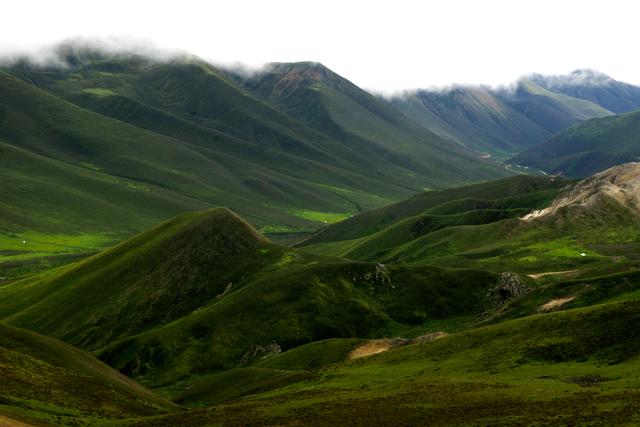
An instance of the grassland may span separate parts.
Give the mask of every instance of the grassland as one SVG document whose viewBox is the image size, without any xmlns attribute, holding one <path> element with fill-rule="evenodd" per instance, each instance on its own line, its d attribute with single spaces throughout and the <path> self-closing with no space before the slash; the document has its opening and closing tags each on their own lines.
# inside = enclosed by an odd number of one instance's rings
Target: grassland
<svg viewBox="0 0 640 427">
<path fill-rule="evenodd" d="M 127 425 L 165 425 L 178 422 L 182 425 L 245 423 L 285 424 L 290 423 L 331 424 L 351 420 L 357 424 L 497 425 L 524 425 L 539 424 L 632 425 L 638 422 L 636 407 L 640 398 L 636 390 L 640 380 L 638 336 L 633 326 L 638 320 L 638 301 L 630 301 L 571 310 L 559 313 L 538 315 L 462 332 L 428 343 L 402 347 L 368 358 L 334 364 L 274 390 L 252 392 L 241 398 L 230 393 L 229 400 L 210 409 L 193 410 L 178 416 L 172 415 L 127 421 Z M 257 385 L 261 374 L 256 373 Z"/>
</svg>

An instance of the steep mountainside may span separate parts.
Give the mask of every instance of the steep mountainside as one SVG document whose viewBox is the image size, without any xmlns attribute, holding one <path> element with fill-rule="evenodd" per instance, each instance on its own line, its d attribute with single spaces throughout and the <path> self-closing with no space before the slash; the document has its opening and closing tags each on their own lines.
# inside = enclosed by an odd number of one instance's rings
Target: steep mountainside
<svg viewBox="0 0 640 427">
<path fill-rule="evenodd" d="M 549 131 L 528 118 L 495 94 L 491 89 L 482 87 L 456 87 L 450 90 L 434 91 L 418 91 L 394 98 L 392 103 L 407 115 L 440 135 L 459 142 L 465 146 L 479 151 L 494 152 L 518 152 L 524 147 L 530 146 L 546 139 L 549 135 Z"/>
<path fill-rule="evenodd" d="M 258 96 L 270 102 L 293 117 L 326 134 L 365 153 L 367 157 L 381 164 L 391 161 L 400 163 L 409 173 L 425 175 L 430 171 L 445 171 L 448 164 L 456 170 L 460 165 L 459 175 L 465 179 L 472 179 L 475 173 L 473 167 L 464 167 L 464 162 L 473 161 L 469 154 L 454 144 L 444 141 L 409 119 L 384 100 L 373 96 L 320 64 L 314 63 L 294 63 L 290 64 L 271 64 L 262 72 L 240 81 L 250 90 Z M 370 170 L 374 175 L 380 173 L 377 166 Z M 437 187 L 435 180 L 428 187 Z M 419 151 L 416 146 L 423 147 Z"/>
<path fill-rule="evenodd" d="M 640 156 L 640 111 L 621 115 L 589 120 L 572 127 L 541 144 L 531 148 L 510 160 L 511 163 L 539 168 L 550 173 L 560 174 L 570 177 L 583 177 L 622 163 L 636 161 Z"/>
<path fill-rule="evenodd" d="M 610 209 L 614 206 L 618 209 L 626 209 L 632 214 L 640 215 L 640 163 L 635 162 L 613 167 L 581 181 L 569 190 L 564 192 L 548 207 L 527 215 L 523 219 L 529 221 L 566 215 L 576 216 L 581 215 L 607 215 L 604 211 Z"/>
<path fill-rule="evenodd" d="M 417 122 L 442 136 L 472 149 L 497 155 L 512 154 L 541 143 L 557 133 L 583 120 L 631 111 L 640 108 L 640 88 L 616 81 L 603 74 L 591 71 L 579 70 L 565 76 L 552 76 L 532 75 L 521 79 L 511 87 L 494 89 L 486 87 L 461 86 L 440 90 L 421 90 L 405 93 L 392 99 L 393 105 Z"/>
</svg>

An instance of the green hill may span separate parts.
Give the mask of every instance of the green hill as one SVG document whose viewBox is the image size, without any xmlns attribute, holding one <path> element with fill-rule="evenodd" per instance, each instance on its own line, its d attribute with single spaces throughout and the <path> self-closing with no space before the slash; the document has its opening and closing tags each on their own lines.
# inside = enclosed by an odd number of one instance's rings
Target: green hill
<svg viewBox="0 0 640 427">
<path fill-rule="evenodd" d="M 490 270 L 498 272 L 508 270 L 535 273 L 550 271 L 603 267 L 615 261 L 635 259 L 633 246 L 623 247 L 638 239 L 637 215 L 634 199 L 617 198 L 611 195 L 636 187 L 637 163 L 618 167 L 558 192 L 569 183 L 557 178 L 518 177 L 490 183 L 419 195 L 401 203 L 369 212 L 323 229 L 312 238 L 300 244 L 305 251 L 320 254 L 345 257 L 350 259 L 390 263 L 429 264 L 444 266 L 465 266 Z M 520 196 L 508 197 L 507 188 L 519 189 Z M 607 251 L 608 247 L 618 244 L 618 251 Z M 491 195 L 482 197 L 483 189 Z"/>
<path fill-rule="evenodd" d="M 91 423 L 106 419 L 116 419 L 165 413 L 178 409 L 174 405 L 85 353 L 62 342 L 27 331 L 0 324 L 0 370 L 2 378 L 0 389 L 0 424 L 12 426 L 12 422 L 23 422 L 27 425 L 73 425 L 78 422 Z"/>
<path fill-rule="evenodd" d="M 510 160 L 511 163 L 536 167 L 552 173 L 560 174 L 572 177 L 584 177 L 618 164 L 635 161 L 640 157 L 640 143 L 637 136 L 640 125 L 640 113 L 636 112 L 626 114 L 589 120 L 574 126 L 556 135 L 545 142 L 526 151 Z"/>
<path fill-rule="evenodd" d="M 327 338 L 373 337 L 397 331 L 410 331 L 432 322 L 469 315 L 482 309 L 486 290 L 498 280 L 494 274 L 479 271 L 422 267 L 387 266 L 373 263 L 356 263 L 310 255 L 269 243 L 248 224 L 226 209 L 216 209 L 211 211 L 182 215 L 100 254 L 80 262 L 0 287 L 0 320 L 53 336 L 98 354 L 100 358 L 128 375 L 142 379 L 153 385 L 170 384 L 184 377 L 206 374 L 243 365 L 259 355 Z"/>
<path fill-rule="evenodd" d="M 376 164 L 370 167 L 369 173 L 375 176 L 382 173 L 382 165 L 391 162 L 400 166 L 402 178 L 391 176 L 385 178 L 393 181 L 410 177 L 414 181 L 437 171 L 437 180 L 432 180 L 423 186 L 430 188 L 442 187 L 437 181 L 450 177 L 451 183 L 479 179 L 491 170 L 482 171 L 472 165 L 478 157 L 454 144 L 443 141 L 434 134 L 408 119 L 385 100 L 373 96 L 320 64 L 304 62 L 289 64 L 271 64 L 262 72 L 242 81 L 243 85 L 263 99 L 269 101 L 291 116 L 351 147 L 357 152 L 366 153 L 366 158 Z"/>
</svg>

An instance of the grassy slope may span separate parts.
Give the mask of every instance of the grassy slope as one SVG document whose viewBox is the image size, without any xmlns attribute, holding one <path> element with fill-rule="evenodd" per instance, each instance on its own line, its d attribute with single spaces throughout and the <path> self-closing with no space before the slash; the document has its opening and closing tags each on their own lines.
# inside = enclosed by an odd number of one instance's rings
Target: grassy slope
<svg viewBox="0 0 640 427">
<path fill-rule="evenodd" d="M 511 160 L 510 162 L 525 165 L 531 165 L 551 172 L 560 173 L 572 177 L 579 177 L 586 176 L 618 164 L 635 161 L 640 157 L 640 145 L 637 139 L 637 134 L 640 127 L 640 113 L 629 113 L 627 114 L 589 120 L 572 127 L 560 133 L 539 146 L 534 147 Z"/>
<path fill-rule="evenodd" d="M 640 395 L 636 390 L 640 382 L 640 336 L 634 326 L 638 319 L 639 301 L 631 300 L 624 302 L 534 316 L 458 333 L 430 343 L 397 348 L 380 355 L 328 367 L 311 377 L 272 391 L 264 391 L 219 405 L 211 410 L 194 410 L 180 416 L 180 425 L 198 425 L 208 422 L 235 423 L 338 423 L 347 419 L 360 423 L 449 425 L 454 424 L 497 425 L 560 424 L 636 424 L 639 420 L 635 408 L 640 402 Z M 133 425 L 161 425 L 179 420 L 172 415 L 134 421 Z"/>
<path fill-rule="evenodd" d="M 89 350 L 98 350 L 102 359 L 126 373 L 154 384 L 169 384 L 183 377 L 205 374 L 242 365 L 241 358 L 253 346 L 276 342 L 285 349 L 325 338 L 377 336 L 396 332 L 417 333 L 433 322 L 481 311 L 486 289 L 495 283 L 496 275 L 472 270 L 449 270 L 430 267 L 385 267 L 368 263 L 354 263 L 304 254 L 268 243 L 253 229 L 229 211 L 218 209 L 209 212 L 183 215 L 87 260 L 4 286 L 0 290 L 0 316 L 4 321 L 55 336 Z"/>
<path fill-rule="evenodd" d="M 78 422 L 95 422 L 100 418 L 120 418 L 158 414 L 177 409 L 174 405 L 81 351 L 59 341 L 20 329 L 0 324 L 0 369 L 2 380 L 0 391 L 0 413 L 10 418 L 31 423 L 49 423 L 56 425 Z"/>
<path fill-rule="evenodd" d="M 528 222 L 518 220 L 527 212 L 547 206 L 566 182 L 547 178 L 537 179 L 522 177 L 492 183 L 495 194 L 509 194 L 498 189 L 517 183 L 529 185 L 528 192 L 523 191 L 521 197 L 487 200 L 466 197 L 469 191 L 476 188 L 478 195 L 490 188 L 489 183 L 436 193 L 425 193 L 395 205 L 366 213 L 328 227 L 309 240 L 302 243 L 304 250 L 312 253 L 345 257 L 358 260 L 411 264 L 428 264 L 453 267 L 462 265 L 499 272 L 509 270 L 533 273 L 563 270 L 604 267 L 612 262 L 619 263 L 622 270 L 626 267 L 620 262 L 637 260 L 636 249 L 633 245 L 640 235 L 636 216 L 616 205 L 604 201 L 602 205 L 592 207 L 591 212 L 565 211 L 554 218 Z"/>
<path fill-rule="evenodd" d="M 180 196 L 155 186 L 141 186 L 130 180 L 112 176 L 80 166 L 70 164 L 37 154 L 0 141 L 0 179 L 3 183 L 0 192 L 2 203 L 0 209 L 0 276 L 16 277 L 23 273 L 34 269 L 34 259 L 45 266 L 55 264 L 90 251 L 96 251 L 139 230 L 184 210 L 202 209 L 207 205 L 199 201 Z"/>
</svg>

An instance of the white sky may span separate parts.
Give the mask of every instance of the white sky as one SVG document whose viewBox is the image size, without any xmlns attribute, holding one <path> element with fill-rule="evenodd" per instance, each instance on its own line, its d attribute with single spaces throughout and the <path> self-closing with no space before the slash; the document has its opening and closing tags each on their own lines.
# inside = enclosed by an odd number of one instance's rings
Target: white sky
<svg viewBox="0 0 640 427">
<path fill-rule="evenodd" d="M 186 50 L 214 62 L 225 63 L 239 62 L 253 66 L 272 61 L 318 61 L 364 88 L 385 92 L 408 88 L 439 86 L 455 83 L 480 83 L 493 85 L 511 82 L 521 75 L 531 73 L 565 73 L 578 68 L 593 68 L 630 83 L 640 84 L 640 58 L 638 45 L 640 30 L 640 2 L 632 0 L 582 1 L 564 0 L 512 0 L 364 1 L 302 0 L 224 1 L 68 0 L 42 1 L 14 0 L 1 2 L 3 18 L 0 27 L 0 52 L 30 49 L 71 37 L 88 37 L 123 36 L 146 40 L 163 48 Z"/>
</svg>

